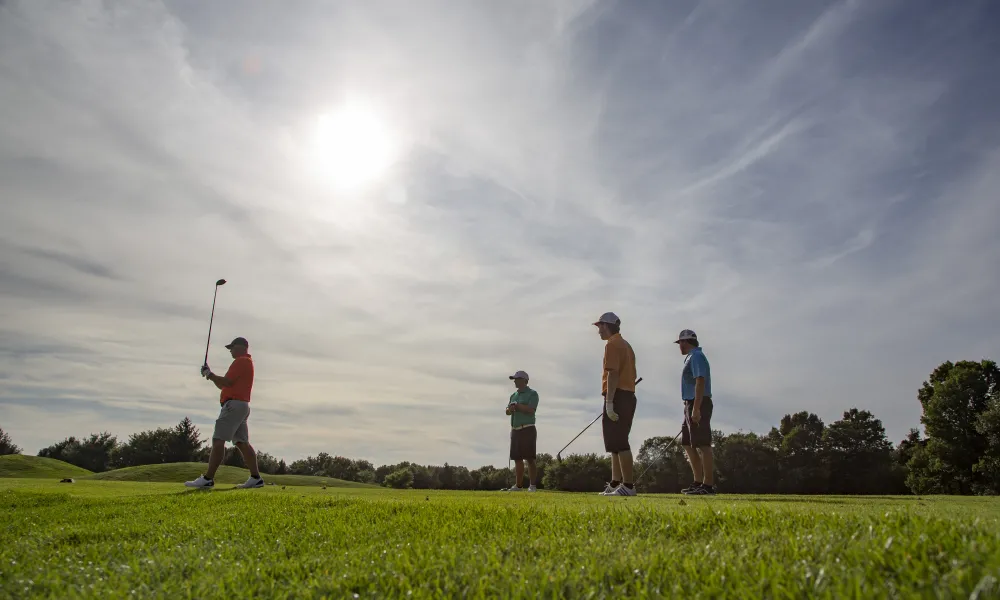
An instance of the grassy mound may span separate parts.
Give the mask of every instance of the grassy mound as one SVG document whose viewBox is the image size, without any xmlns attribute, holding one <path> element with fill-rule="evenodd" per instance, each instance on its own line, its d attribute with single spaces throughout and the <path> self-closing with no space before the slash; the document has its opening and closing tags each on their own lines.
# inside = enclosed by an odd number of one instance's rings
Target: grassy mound
<svg viewBox="0 0 1000 600">
<path fill-rule="evenodd" d="M 0 456 L 0 477 L 9 478 L 54 478 L 58 479 L 70 477 L 77 478 L 90 475 L 91 471 L 82 468 L 59 460 L 48 458 L 18 454 Z"/>
<path fill-rule="evenodd" d="M 91 475 L 86 479 L 105 481 L 149 482 L 169 482 L 180 483 L 195 479 L 207 469 L 207 463 L 172 463 L 129 467 Z M 354 487 L 370 487 L 363 484 L 331 478 L 295 475 L 273 475 L 261 474 L 265 481 L 276 485 L 305 486 Z M 249 470 L 230 466 L 221 466 L 216 474 L 216 484 L 232 484 L 243 483 L 249 476 Z"/>
</svg>

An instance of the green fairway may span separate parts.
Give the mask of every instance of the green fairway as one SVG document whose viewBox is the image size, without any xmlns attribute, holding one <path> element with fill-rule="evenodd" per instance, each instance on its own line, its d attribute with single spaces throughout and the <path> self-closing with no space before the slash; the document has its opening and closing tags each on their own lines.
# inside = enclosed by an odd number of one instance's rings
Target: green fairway
<svg viewBox="0 0 1000 600">
<path fill-rule="evenodd" d="M 48 478 L 52 479 L 75 478 L 91 475 L 91 471 L 82 468 L 62 461 L 48 458 L 18 454 L 0 455 L 0 478 Z"/>
<path fill-rule="evenodd" d="M 989 498 L 711 497 L 647 496 L 626 499 L 562 493 L 442 492 L 369 488 L 269 487 L 264 489 L 191 491 L 178 484 L 84 481 L 72 484 L 22 479 L 0 480 L 0 503 L 6 516 L 0 529 L 0 598 L 152 598 L 549 597 L 806 598 L 968 598 L 978 589 L 978 599 L 1000 595 L 1000 504 Z"/>
<path fill-rule="evenodd" d="M 195 479 L 206 470 L 207 465 L 203 463 L 169 463 L 131 467 L 90 475 L 85 479 L 100 481 L 150 482 L 177 483 Z M 330 478 L 296 475 L 273 475 L 263 474 L 265 481 L 277 485 L 300 486 L 356 487 L 375 487 L 370 485 Z M 221 466 L 215 475 L 216 485 L 243 483 L 250 476 L 247 469 L 228 466 Z"/>
</svg>

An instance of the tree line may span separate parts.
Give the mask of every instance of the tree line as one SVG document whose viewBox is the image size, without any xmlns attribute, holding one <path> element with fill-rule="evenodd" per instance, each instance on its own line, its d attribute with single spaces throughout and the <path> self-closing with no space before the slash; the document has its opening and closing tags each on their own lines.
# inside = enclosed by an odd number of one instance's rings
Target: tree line
<svg viewBox="0 0 1000 600">
<path fill-rule="evenodd" d="M 775 494 L 1000 494 L 1000 371 L 993 360 L 946 362 L 937 367 L 917 392 L 924 434 L 915 428 L 895 445 L 890 442 L 881 421 L 868 411 L 853 407 L 829 425 L 814 413 L 804 411 L 786 415 L 766 434 L 716 431 L 713 439 L 718 489 L 726 493 Z M 509 486 L 514 478 L 510 469 L 485 466 L 475 469 L 454 465 L 423 465 L 407 462 L 375 467 L 370 461 L 322 453 L 289 463 L 258 450 L 258 464 L 263 473 L 319 476 L 397 488 L 475 490 L 498 490 Z M 187 417 L 174 427 L 134 433 L 123 444 L 106 432 L 79 439 L 71 437 L 39 451 L 37 455 L 62 460 L 96 472 L 131 466 L 177 462 L 207 462 L 210 447 Z M 690 469 L 679 443 L 670 444 L 672 437 L 653 437 L 643 442 L 636 457 L 636 474 L 646 471 L 636 485 L 645 492 L 675 493 L 690 483 Z M 537 460 L 540 488 L 568 491 L 601 491 L 610 473 L 610 459 L 605 455 L 573 454 L 557 462 L 551 454 L 540 454 Z M 20 453 L 8 434 L 0 429 L 0 454 Z M 242 467 L 242 455 L 230 447 L 223 464 Z"/>
</svg>

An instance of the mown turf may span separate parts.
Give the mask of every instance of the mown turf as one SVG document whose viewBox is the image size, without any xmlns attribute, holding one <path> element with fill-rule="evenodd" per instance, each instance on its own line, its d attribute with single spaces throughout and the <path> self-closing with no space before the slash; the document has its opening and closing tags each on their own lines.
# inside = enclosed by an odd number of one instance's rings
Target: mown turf
<svg viewBox="0 0 1000 600">
<path fill-rule="evenodd" d="M 0 478 L 76 478 L 83 476 L 90 475 L 91 471 L 79 467 L 59 460 L 34 456 L 18 454 L 0 455 Z"/>
<path fill-rule="evenodd" d="M 207 469 L 207 463 L 168 463 L 124 468 L 91 475 L 85 479 L 100 481 L 150 482 L 179 483 L 195 479 Z M 263 474 L 265 481 L 277 485 L 300 486 L 356 487 L 375 487 L 368 485 L 331 478 L 294 475 L 271 475 Z M 249 476 L 249 470 L 228 466 L 221 466 L 215 475 L 216 485 L 244 483 Z"/>
<path fill-rule="evenodd" d="M 842 498 L 764 498 L 719 496 L 713 499 L 648 496 L 628 499 L 553 493 L 519 494 L 299 488 L 197 492 L 181 490 L 177 485 L 85 481 L 77 484 L 0 480 L 0 507 L 11 517 L 0 523 L 0 598 L 454 598 L 530 597 L 601 598 L 989 598 L 1000 596 L 1000 507 L 991 499 Z"/>
</svg>

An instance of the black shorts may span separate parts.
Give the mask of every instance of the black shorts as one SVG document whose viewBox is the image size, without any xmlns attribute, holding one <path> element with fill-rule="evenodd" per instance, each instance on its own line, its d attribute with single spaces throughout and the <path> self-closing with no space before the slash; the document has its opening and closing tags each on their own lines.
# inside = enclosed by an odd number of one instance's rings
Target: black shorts
<svg viewBox="0 0 1000 600">
<path fill-rule="evenodd" d="M 606 452 L 614 453 L 630 451 L 629 437 L 637 404 L 636 393 L 618 389 L 615 394 L 613 402 L 613 410 L 618 416 L 618 421 L 613 421 L 608 418 L 606 410 L 602 416 L 602 428 Z"/>
<path fill-rule="evenodd" d="M 700 409 L 700 421 L 696 424 L 690 422 L 690 416 L 694 406 L 694 401 L 684 401 L 684 421 L 682 427 L 682 446 L 692 446 L 697 448 L 711 446 L 712 441 L 711 420 L 713 409 L 712 401 L 710 397 L 703 397 Z"/>
<path fill-rule="evenodd" d="M 519 429 L 511 429 L 510 460 L 535 460 L 536 456 L 536 450 L 537 432 L 536 427 L 532 426 Z"/>
</svg>

